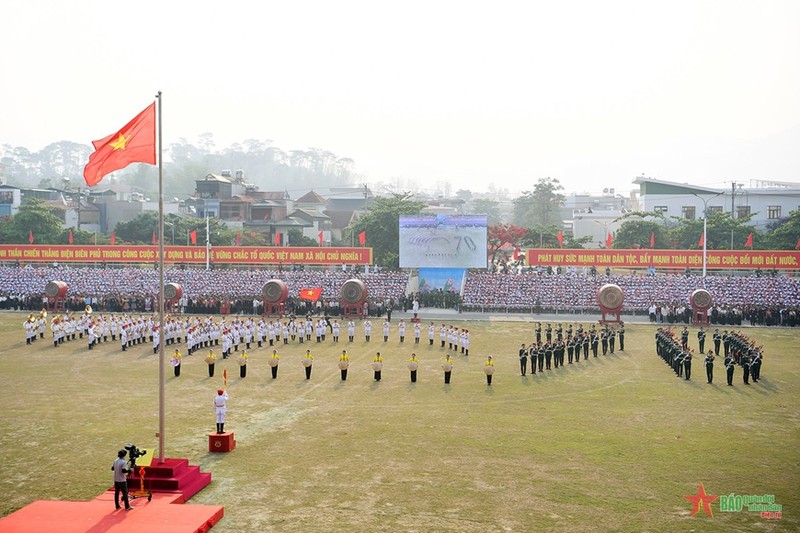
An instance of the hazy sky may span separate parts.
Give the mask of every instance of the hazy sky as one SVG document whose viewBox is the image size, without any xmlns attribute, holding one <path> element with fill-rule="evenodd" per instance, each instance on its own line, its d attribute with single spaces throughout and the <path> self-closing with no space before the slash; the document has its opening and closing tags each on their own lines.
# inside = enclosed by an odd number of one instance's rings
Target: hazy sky
<svg viewBox="0 0 800 533">
<path fill-rule="evenodd" d="M 568 191 L 629 190 L 636 175 L 724 187 L 729 180 L 770 179 L 800 181 L 800 4 L 797 0 L 719 1 L 578 1 L 476 2 L 286 1 L 276 2 L 3 0 L 0 4 L 2 67 L 0 97 L 0 143 L 38 150 L 52 142 L 67 140 L 88 144 L 116 130 L 150 103 L 158 89 L 164 92 L 164 145 L 183 137 L 193 142 L 204 132 L 213 132 L 217 149 L 250 138 L 269 140 L 284 150 L 318 147 L 354 159 L 364 182 L 404 182 L 428 189 L 448 180 L 455 189 L 485 190 L 491 185 L 522 191 L 543 176 L 558 178 Z"/>
</svg>

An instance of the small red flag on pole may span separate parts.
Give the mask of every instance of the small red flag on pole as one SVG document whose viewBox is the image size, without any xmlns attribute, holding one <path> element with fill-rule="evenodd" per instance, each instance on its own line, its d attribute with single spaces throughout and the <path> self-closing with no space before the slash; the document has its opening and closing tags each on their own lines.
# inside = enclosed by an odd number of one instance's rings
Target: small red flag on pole
<svg viewBox="0 0 800 533">
<path fill-rule="evenodd" d="M 701 234 L 699 239 L 698 246 L 700 248 L 702 248 L 705 244 L 704 236 L 705 235 Z"/>
<path fill-rule="evenodd" d="M 358 234 L 358 236 L 359 244 L 363 246 L 366 244 L 366 233 L 367 232 L 363 231 Z"/>
<path fill-rule="evenodd" d="M 74 243 L 74 239 L 72 230 L 70 229 L 68 236 L 68 240 L 69 244 L 73 244 Z"/>
<path fill-rule="evenodd" d="M 563 231 L 559 231 L 556 236 L 557 239 L 561 248 L 563 248 L 563 242 L 564 236 Z"/>
<path fill-rule="evenodd" d="M 796 244 L 795 249 L 800 249 L 800 240 L 799 238 Z"/>
<path fill-rule="evenodd" d="M 197 230 L 191 230 L 189 234 L 191 244 L 194 245 L 198 244 L 197 243 Z"/>
<path fill-rule="evenodd" d="M 607 235 L 606 244 L 606 248 L 610 248 L 612 246 L 613 240 L 612 234 L 609 232 Z"/>
<path fill-rule="evenodd" d="M 276 246 L 277 245 L 280 246 L 281 242 L 281 233 L 279 232 L 277 232 L 275 236 L 274 242 Z"/>
<path fill-rule="evenodd" d="M 34 242 L 34 237 L 32 231 L 33 230 L 29 230 L 29 239 L 28 239 L 30 244 L 33 244 Z M 798 242 L 800 242 L 799 240 Z"/>
<path fill-rule="evenodd" d="M 113 245 L 114 245 L 116 241 L 115 233 L 113 230 L 110 237 L 110 244 Z"/>
<path fill-rule="evenodd" d="M 226 389 L 227 387 L 227 369 L 224 369 L 223 372 L 223 389 Z"/>
<path fill-rule="evenodd" d="M 754 233 L 750 232 L 747 238 L 744 246 L 747 248 L 751 248 L 752 250 L 753 242 L 753 234 Z"/>
<path fill-rule="evenodd" d="M 653 248 L 654 248 L 655 241 L 655 237 L 654 232 L 651 232 L 650 241 L 650 247 Z"/>
<path fill-rule="evenodd" d="M 319 246 L 323 246 L 324 238 L 324 232 L 322 231 L 321 230 L 318 234 L 318 236 Z"/>
</svg>

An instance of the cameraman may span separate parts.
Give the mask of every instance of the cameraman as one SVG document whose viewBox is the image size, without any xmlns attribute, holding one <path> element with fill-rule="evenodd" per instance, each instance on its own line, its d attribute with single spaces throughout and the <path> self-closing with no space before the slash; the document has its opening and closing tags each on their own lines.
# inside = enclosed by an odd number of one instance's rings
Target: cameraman
<svg viewBox="0 0 800 533">
<path fill-rule="evenodd" d="M 111 469 L 114 473 L 114 485 L 115 493 L 114 498 L 116 510 L 120 510 L 119 495 L 122 491 L 124 505 L 126 510 L 133 510 L 129 503 L 128 488 L 126 474 L 131 472 L 128 468 L 128 464 L 125 458 L 127 451 L 123 449 L 118 451 L 118 457 L 114 462 Z"/>
</svg>

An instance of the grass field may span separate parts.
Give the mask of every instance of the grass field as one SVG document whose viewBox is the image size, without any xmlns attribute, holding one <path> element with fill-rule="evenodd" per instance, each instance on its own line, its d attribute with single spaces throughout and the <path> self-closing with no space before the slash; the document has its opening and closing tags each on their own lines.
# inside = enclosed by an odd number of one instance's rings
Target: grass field
<svg viewBox="0 0 800 533">
<path fill-rule="evenodd" d="M 421 362 L 418 383 L 410 384 L 406 364 L 414 345 L 375 337 L 367 344 L 358 328 L 356 342 L 310 344 L 316 359 L 311 380 L 306 382 L 299 357 L 309 345 L 278 346 L 282 358 L 277 381 L 270 380 L 266 348 L 251 351 L 247 377 L 240 380 L 235 358 L 219 362 L 215 378 L 209 378 L 201 353 L 185 358 L 179 379 L 167 368 L 166 457 L 186 457 L 213 474 L 213 482 L 190 502 L 225 505 L 225 518 L 212 529 L 216 532 L 285 531 L 720 531 L 800 531 L 800 363 L 797 356 L 798 331 L 782 329 L 747 329 L 766 349 L 761 382 L 745 388 L 738 368 L 734 387 L 726 387 L 721 360 L 716 361 L 714 385 L 706 384 L 704 368 L 696 358 L 691 382 L 677 378 L 654 353 L 654 326 L 627 325 L 626 350 L 523 379 L 518 372 L 517 346 L 532 339 L 532 324 L 521 322 L 458 322 L 471 330 L 471 356 L 458 355 L 451 385 L 444 386 L 440 366 L 445 349 L 416 346 Z M 156 455 L 158 362 L 149 344 L 122 353 L 114 342 L 90 351 L 76 340 L 56 349 L 41 340 L 31 349 L 24 344 L 23 314 L 0 314 L 0 334 L 6 342 L 0 357 L 5 422 L 0 438 L 0 516 L 4 516 L 37 499 L 89 500 L 112 485 L 110 466 L 122 444 L 130 441 Z M 772 495 L 783 508 L 783 519 L 767 521 L 754 512 L 720 512 L 719 499 L 711 504 L 713 518 L 701 512 L 690 517 L 691 505 L 683 496 L 696 494 L 700 482 L 711 495 Z M 237 450 L 227 454 L 208 454 L 207 434 L 215 428 L 211 403 L 224 368 L 228 368 L 230 400 L 226 429 L 236 432 Z M 352 356 L 348 380 L 341 383 L 336 363 L 342 347 Z M 482 364 L 488 352 L 497 358 L 493 386 L 486 387 Z M 384 354 L 383 381 L 374 383 L 370 363 L 376 349 Z"/>
</svg>

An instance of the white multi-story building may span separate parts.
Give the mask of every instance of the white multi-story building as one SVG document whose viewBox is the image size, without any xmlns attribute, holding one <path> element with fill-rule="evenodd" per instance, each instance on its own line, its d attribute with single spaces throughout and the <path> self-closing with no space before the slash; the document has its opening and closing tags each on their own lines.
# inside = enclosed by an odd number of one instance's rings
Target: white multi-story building
<svg viewBox="0 0 800 533">
<path fill-rule="evenodd" d="M 749 185 L 733 183 L 731 188 L 712 188 L 643 177 L 638 177 L 632 182 L 640 187 L 638 200 L 639 210 L 650 212 L 662 212 L 666 218 L 672 216 L 689 219 L 702 218 L 706 205 L 709 212 L 733 213 L 734 218 L 753 215 L 750 224 L 760 228 L 789 216 L 790 212 L 800 208 L 800 183 L 783 182 L 763 180 L 751 180 Z"/>
</svg>

